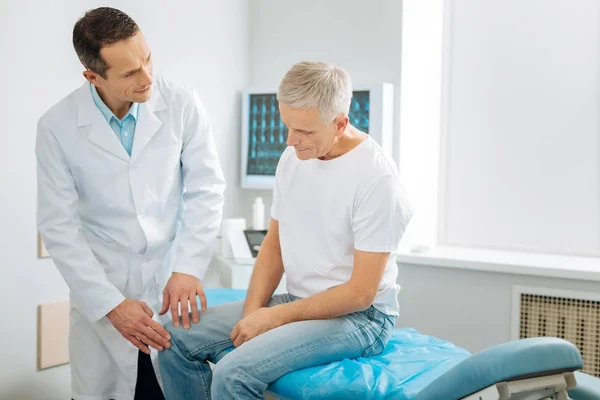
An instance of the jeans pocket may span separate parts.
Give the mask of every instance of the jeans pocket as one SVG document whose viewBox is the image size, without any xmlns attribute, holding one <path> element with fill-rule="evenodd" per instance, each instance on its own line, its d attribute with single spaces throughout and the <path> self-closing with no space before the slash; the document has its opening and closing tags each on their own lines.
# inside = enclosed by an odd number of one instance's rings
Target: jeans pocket
<svg viewBox="0 0 600 400">
<path fill-rule="evenodd" d="M 375 340 L 372 345 L 365 349 L 361 356 L 365 358 L 368 357 L 375 356 L 381 353 L 383 350 L 385 346 L 384 346 L 380 336 L 376 336 Z"/>
<path fill-rule="evenodd" d="M 369 325 L 373 331 L 374 339 L 373 343 L 363 352 L 362 357 L 366 357 L 379 355 L 385 348 L 390 339 L 392 332 L 394 326 L 389 319 L 385 319 L 383 324 L 378 323 L 377 319 L 373 319 L 375 320 L 370 321 Z"/>
</svg>

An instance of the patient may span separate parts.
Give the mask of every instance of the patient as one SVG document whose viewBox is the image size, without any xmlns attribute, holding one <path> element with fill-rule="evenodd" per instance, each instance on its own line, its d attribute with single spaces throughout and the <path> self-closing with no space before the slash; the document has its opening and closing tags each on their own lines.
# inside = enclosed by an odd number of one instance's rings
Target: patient
<svg viewBox="0 0 600 400">
<path fill-rule="evenodd" d="M 261 399 L 269 384 L 288 372 L 347 358 L 367 357 L 382 352 L 390 337 L 399 310 L 397 277 L 396 250 L 412 214 L 400 183 L 396 165 L 370 136 L 351 125 L 348 116 L 352 93 L 351 80 L 347 73 L 336 66 L 317 62 L 302 62 L 293 66 L 282 79 L 278 92 L 279 107 L 282 120 L 289 129 L 286 148 L 277 167 L 270 224 L 256 261 L 246 300 L 208 308 L 190 329 L 167 327 L 172 337 L 172 347 L 159 353 L 160 370 L 167 399 Z M 288 294 L 272 296 L 285 271 Z M 213 372 L 207 362 L 217 363 Z"/>
</svg>

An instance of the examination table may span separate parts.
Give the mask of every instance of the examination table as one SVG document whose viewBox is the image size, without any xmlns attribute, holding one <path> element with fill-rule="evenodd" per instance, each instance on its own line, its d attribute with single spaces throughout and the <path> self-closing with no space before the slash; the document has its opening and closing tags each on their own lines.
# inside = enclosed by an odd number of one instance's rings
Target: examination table
<svg viewBox="0 0 600 400">
<path fill-rule="evenodd" d="M 545 337 L 524 339 L 501 344 L 473 354 L 444 340 L 422 334 L 411 328 L 396 328 L 387 346 L 381 354 L 367 358 L 346 359 L 328 364 L 299 370 L 286 374 L 269 386 L 266 398 L 283 399 L 340 399 L 459 400 L 530 400 L 547 399 L 600 400 L 600 379 L 578 372 L 584 366 L 581 354 L 573 344 L 558 338 Z M 245 298 L 246 290 L 226 289 L 205 289 L 208 307 Z"/>
</svg>

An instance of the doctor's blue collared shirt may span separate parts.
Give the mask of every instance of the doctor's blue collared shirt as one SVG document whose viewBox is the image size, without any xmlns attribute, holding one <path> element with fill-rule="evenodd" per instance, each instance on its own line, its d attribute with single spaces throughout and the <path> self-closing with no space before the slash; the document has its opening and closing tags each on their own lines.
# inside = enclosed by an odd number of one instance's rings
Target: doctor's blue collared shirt
<svg viewBox="0 0 600 400">
<path fill-rule="evenodd" d="M 131 155 L 132 148 L 136 125 L 138 115 L 139 103 L 134 102 L 126 115 L 120 120 L 112 112 L 101 99 L 94 85 L 90 84 L 92 95 L 94 102 L 101 112 L 109 124 L 119 140 L 129 155 Z"/>
</svg>

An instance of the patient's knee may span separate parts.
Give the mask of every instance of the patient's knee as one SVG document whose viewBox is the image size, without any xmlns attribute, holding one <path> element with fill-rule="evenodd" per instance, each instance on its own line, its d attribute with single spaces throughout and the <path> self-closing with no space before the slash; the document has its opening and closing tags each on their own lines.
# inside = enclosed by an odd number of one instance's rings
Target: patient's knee
<svg viewBox="0 0 600 400">
<path fill-rule="evenodd" d="M 260 379 L 259 372 L 256 367 L 256 363 L 246 357 L 239 357 L 234 351 L 227 355 L 220 361 L 215 366 L 213 373 L 212 387 L 213 393 L 222 395 L 226 393 L 236 398 L 242 398 L 250 393 L 257 398 L 266 389 L 267 385 Z"/>
<path fill-rule="evenodd" d="M 184 329 L 181 325 L 178 327 L 173 326 L 172 321 L 162 325 L 171 337 L 171 345 L 179 347 L 181 351 L 184 355 L 189 355 L 193 349 L 197 348 L 199 344 L 205 343 L 208 339 L 206 329 L 203 329 L 202 324 L 192 324 L 191 329 Z"/>
<path fill-rule="evenodd" d="M 185 334 L 186 336 L 184 329 L 180 327 L 178 328 L 174 327 L 171 321 L 163 325 L 164 329 L 167 331 L 170 336 L 171 345 L 174 342 L 179 342 L 185 341 Z"/>
<path fill-rule="evenodd" d="M 213 387 L 222 389 L 228 387 L 232 387 L 238 385 L 242 382 L 247 381 L 250 370 L 249 366 L 244 365 L 240 360 L 236 360 L 235 355 L 229 354 L 218 362 L 213 369 Z"/>
<path fill-rule="evenodd" d="M 184 329 L 181 323 L 177 328 L 173 324 L 171 320 L 163 325 L 164 329 L 170 334 L 172 338 L 182 338 L 184 339 L 193 336 L 200 336 L 205 335 L 205 330 L 206 324 L 199 323 L 195 324 L 191 324 L 189 329 Z"/>
<path fill-rule="evenodd" d="M 225 358 L 217 362 L 213 370 L 213 382 L 217 380 L 221 380 L 225 381 L 231 379 L 237 375 L 235 363 L 228 362 L 230 358 Z"/>
<path fill-rule="evenodd" d="M 213 373 L 211 389 L 212 393 L 217 394 L 221 396 L 233 389 L 233 387 L 239 383 L 240 379 L 239 373 L 235 371 L 235 366 L 222 361 L 221 359 L 215 366 L 213 370 Z"/>
</svg>

